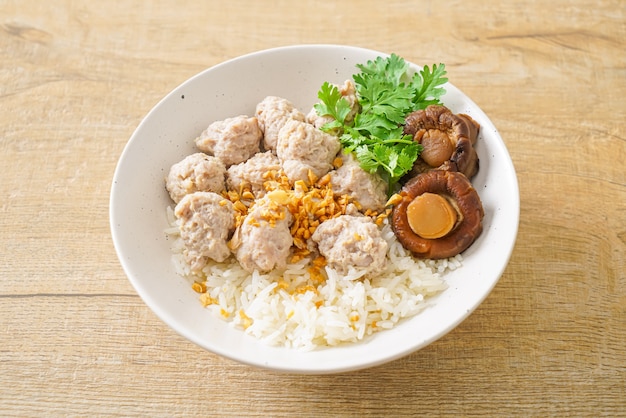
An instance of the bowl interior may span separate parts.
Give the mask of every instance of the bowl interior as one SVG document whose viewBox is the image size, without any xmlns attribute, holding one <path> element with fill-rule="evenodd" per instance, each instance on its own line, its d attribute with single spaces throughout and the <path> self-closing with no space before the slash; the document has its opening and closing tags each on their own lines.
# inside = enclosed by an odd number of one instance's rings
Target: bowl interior
<svg viewBox="0 0 626 418">
<path fill-rule="evenodd" d="M 170 243 L 164 231 L 167 227 L 166 208 L 171 203 L 164 187 L 164 179 L 171 165 L 195 151 L 194 138 L 212 122 L 241 114 L 254 115 L 255 105 L 268 95 L 286 97 L 306 114 L 317 100 L 317 92 L 324 81 L 342 83 L 357 71 L 355 65 L 385 54 L 376 51 L 339 45 L 305 45 L 266 50 L 231 60 L 206 70 L 180 85 L 156 105 L 138 126 L 122 153 L 113 180 L 110 204 L 110 220 L 114 244 L 123 268 L 137 292 L 158 317 L 183 336 L 207 350 L 243 363 L 278 370 L 303 373 L 323 373 L 353 370 L 376 365 L 398 358 L 425 346 L 453 329 L 481 303 L 495 285 L 507 265 L 516 238 L 519 216 L 519 192 L 514 168 L 506 148 L 496 129 L 484 113 L 462 92 L 448 82 L 443 102 L 455 113 L 466 113 L 481 124 L 477 147 L 481 167 L 473 182 L 485 209 L 483 232 L 479 238 L 464 254 L 464 267 L 445 275 L 449 288 L 431 301 L 431 306 L 423 312 L 387 331 L 380 332 L 363 342 L 309 352 L 268 346 L 236 329 L 203 308 L 186 280 L 177 275 L 171 260 Z"/>
</svg>

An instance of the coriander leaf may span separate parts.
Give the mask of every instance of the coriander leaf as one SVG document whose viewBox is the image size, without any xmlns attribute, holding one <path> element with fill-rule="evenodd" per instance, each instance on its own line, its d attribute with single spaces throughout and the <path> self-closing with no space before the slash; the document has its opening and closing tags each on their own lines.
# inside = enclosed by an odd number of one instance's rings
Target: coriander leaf
<svg viewBox="0 0 626 418">
<path fill-rule="evenodd" d="M 346 123 L 346 117 L 350 110 L 347 100 L 341 97 L 339 90 L 329 83 L 324 83 L 318 95 L 321 101 L 315 108 L 320 116 L 333 116 L 334 121 L 325 125 L 322 129 L 337 134 L 345 152 L 353 152 L 361 167 L 367 172 L 376 173 L 388 183 L 388 194 L 394 194 L 400 179 L 413 168 L 414 163 L 422 149 L 421 145 L 414 142 L 411 136 L 403 134 L 403 125 L 406 117 L 410 112 L 424 108 L 431 104 L 441 104 L 440 99 L 445 93 L 444 84 L 448 81 L 444 64 L 434 65 L 430 69 L 427 65 L 413 75 L 408 64 L 402 57 L 392 54 L 386 58 L 378 57 L 372 61 L 356 65 L 360 72 L 353 75 L 359 106 L 359 111 L 350 123 Z"/>
<path fill-rule="evenodd" d="M 397 127 L 404 122 L 404 118 L 411 109 L 414 96 L 413 90 L 402 82 L 405 77 L 409 66 L 404 60 L 393 53 L 387 60 L 379 57 L 374 61 L 370 61 L 365 65 L 356 65 L 363 71 L 353 76 L 361 110 L 360 117 L 355 118 L 354 127 L 365 134 L 381 137 L 387 137 L 391 133 L 395 134 Z"/>
<path fill-rule="evenodd" d="M 358 147 L 362 145 L 367 145 L 367 143 L 372 141 L 370 139 L 362 135 L 356 130 L 349 127 L 344 127 L 344 133 L 339 138 L 342 146 L 344 150 L 349 152 L 353 151 Z"/>
<path fill-rule="evenodd" d="M 356 159 L 359 161 L 361 168 L 370 173 L 376 173 L 388 183 L 389 189 L 389 194 L 395 193 L 395 186 L 400 179 L 412 169 L 415 160 L 421 150 L 421 145 L 413 141 L 411 137 L 407 135 L 400 138 L 383 140 L 379 138 L 372 137 L 368 138 L 361 136 L 355 140 L 359 141 L 358 145 L 344 150 L 349 151 L 354 151 Z M 344 136 L 343 138 L 349 141 L 354 140 L 354 137 L 348 138 Z"/>
<path fill-rule="evenodd" d="M 401 124 L 404 113 L 412 107 L 412 101 L 414 97 L 414 93 L 409 86 L 402 84 L 395 84 L 386 79 L 369 76 L 355 75 L 354 77 L 356 89 L 358 94 L 363 113 L 385 114 L 391 120 Z"/>
<path fill-rule="evenodd" d="M 373 151 L 369 147 L 365 145 L 360 145 L 354 149 L 355 156 L 359 162 L 362 169 L 370 173 L 376 173 L 380 165 L 380 163 L 377 157 Z"/>
<path fill-rule="evenodd" d="M 394 177 L 397 172 L 398 154 L 397 150 L 395 148 L 391 148 L 379 143 L 374 146 L 374 152 L 378 158 L 382 168 L 389 173 Z"/>
<path fill-rule="evenodd" d="M 399 155 L 398 160 L 398 165 L 403 171 L 402 175 L 403 175 L 410 171 L 413 167 L 413 165 L 418 156 L 421 152 L 424 147 L 420 144 L 413 142 L 409 135 L 405 137 L 410 139 L 412 143 L 409 145 L 403 147 Z"/>
<path fill-rule="evenodd" d="M 398 129 L 398 124 L 381 115 L 377 115 L 372 113 L 361 113 L 356 115 L 353 128 L 365 135 L 370 135 L 376 137 L 387 137 L 391 131 Z"/>
<path fill-rule="evenodd" d="M 428 66 L 424 66 L 422 70 L 413 76 L 412 83 L 416 92 L 413 102 L 416 110 L 423 109 L 432 104 L 441 104 L 440 98 L 445 94 L 445 89 L 440 87 L 449 80 L 444 76 L 447 74 L 444 63 L 439 65 L 433 64 L 432 72 Z"/>
<path fill-rule="evenodd" d="M 403 123 L 406 112 L 411 108 L 412 102 L 413 94 L 408 86 L 401 85 L 392 89 L 386 90 L 382 96 L 375 102 L 370 105 L 370 111 L 375 114 L 384 115 L 389 120 L 398 124 Z"/>
<path fill-rule="evenodd" d="M 365 64 L 358 64 L 357 66 L 364 75 L 370 75 L 380 79 L 386 80 L 393 85 L 400 85 L 408 70 L 409 66 L 404 59 L 395 54 L 391 54 L 390 56 L 384 59 L 382 57 L 378 57 L 373 61 L 369 61 Z"/>
<path fill-rule="evenodd" d="M 341 94 L 339 90 L 335 85 L 325 82 L 321 87 L 318 93 L 318 98 L 322 101 L 314 105 L 314 107 L 318 115 L 323 116 L 332 116 L 336 121 L 327 123 L 323 128 L 323 130 L 329 130 L 342 127 L 345 123 L 345 120 L 351 109 L 349 103 Z"/>
</svg>

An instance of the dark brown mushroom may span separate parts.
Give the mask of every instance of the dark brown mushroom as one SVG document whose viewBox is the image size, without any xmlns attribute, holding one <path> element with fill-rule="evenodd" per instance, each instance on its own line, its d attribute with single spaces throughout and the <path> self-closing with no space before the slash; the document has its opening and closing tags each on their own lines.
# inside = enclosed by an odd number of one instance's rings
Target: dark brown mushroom
<svg viewBox="0 0 626 418">
<path fill-rule="evenodd" d="M 450 109 L 439 105 L 431 105 L 425 109 L 412 112 L 405 118 L 404 134 L 413 136 L 414 140 L 423 146 L 423 151 L 414 166 L 411 176 L 420 173 L 436 169 L 461 172 L 470 180 L 478 170 L 478 157 L 474 147 L 481 126 L 469 116 L 464 114 L 453 114 Z"/>
<path fill-rule="evenodd" d="M 454 171 L 432 170 L 426 173 L 420 174 L 408 181 L 399 194 L 403 199 L 394 206 L 391 219 L 392 228 L 400 243 L 418 258 L 438 259 L 452 257 L 466 250 L 482 232 L 483 207 L 478 194 L 464 174 Z"/>
</svg>

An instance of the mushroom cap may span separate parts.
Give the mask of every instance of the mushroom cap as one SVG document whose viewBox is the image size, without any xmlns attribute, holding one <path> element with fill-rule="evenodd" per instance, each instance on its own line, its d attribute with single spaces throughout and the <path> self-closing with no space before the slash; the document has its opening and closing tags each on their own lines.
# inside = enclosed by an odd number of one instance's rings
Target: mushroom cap
<svg viewBox="0 0 626 418">
<path fill-rule="evenodd" d="M 484 216 L 484 211 L 480 198 L 470 182 L 465 175 L 459 172 L 440 170 L 433 170 L 414 177 L 405 184 L 400 193 L 402 200 L 394 206 L 391 219 L 392 229 L 401 244 L 418 258 L 438 259 L 452 257 L 466 250 L 482 232 L 482 220 Z M 407 214 L 407 206 L 416 198 L 424 193 L 433 193 L 442 195 L 451 201 L 458 212 L 459 220 L 453 229 L 446 235 L 440 238 L 428 239 L 419 236 L 411 228 Z"/>
<path fill-rule="evenodd" d="M 412 112 L 405 118 L 404 133 L 412 136 L 416 142 L 421 143 L 425 146 L 422 157 L 417 160 L 413 169 L 413 175 L 435 169 L 461 172 L 469 179 L 475 175 L 478 170 L 478 157 L 474 147 L 481 126 L 469 116 L 464 114 L 454 114 L 450 109 L 440 105 L 430 105 L 424 109 Z M 440 143 L 440 141 L 431 141 L 433 137 L 441 138 L 445 137 L 450 141 L 451 147 L 444 147 L 452 150 L 445 162 L 440 153 L 427 149 L 430 143 Z M 436 157 L 430 157 L 430 153 L 436 155 Z"/>
</svg>

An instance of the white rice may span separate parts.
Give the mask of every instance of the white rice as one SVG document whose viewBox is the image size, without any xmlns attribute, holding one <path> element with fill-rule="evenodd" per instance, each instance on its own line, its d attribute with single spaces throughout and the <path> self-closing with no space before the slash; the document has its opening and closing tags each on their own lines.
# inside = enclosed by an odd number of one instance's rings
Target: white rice
<svg viewBox="0 0 626 418">
<path fill-rule="evenodd" d="M 327 280 L 317 285 L 311 278 L 308 268 L 309 258 L 287 266 L 284 271 L 275 271 L 265 274 L 255 272 L 251 274 L 243 269 L 233 256 L 223 263 L 212 262 L 203 269 L 207 290 L 200 298 L 215 315 L 227 321 L 234 327 L 271 345 L 307 350 L 361 340 L 379 331 L 392 328 L 402 320 L 416 315 L 428 306 L 428 299 L 446 289 L 446 284 L 442 276 L 446 271 L 458 269 L 462 263 L 461 255 L 442 260 L 419 260 L 410 255 L 397 240 L 389 224 L 385 222 L 382 228 L 383 236 L 389 244 L 387 269 L 377 277 L 363 277 L 363 271 L 352 270 L 344 277 L 327 266 L 323 269 Z M 192 274 L 182 255 L 183 247 L 172 208 L 168 206 L 167 215 L 172 227 L 165 232 L 173 238 L 173 261 L 178 274 L 196 281 L 204 279 Z"/>
</svg>

